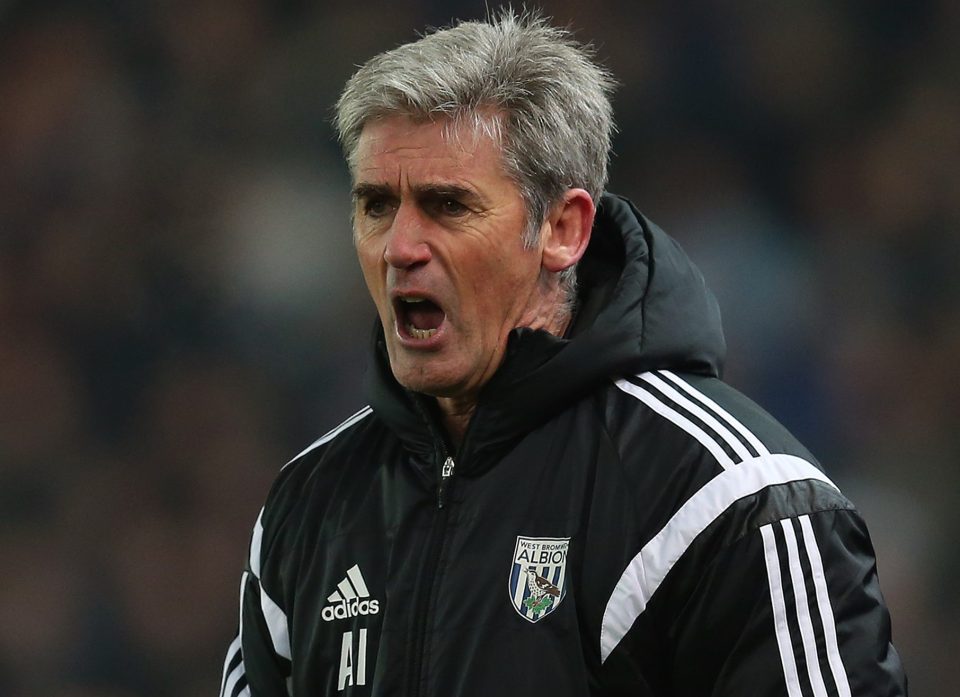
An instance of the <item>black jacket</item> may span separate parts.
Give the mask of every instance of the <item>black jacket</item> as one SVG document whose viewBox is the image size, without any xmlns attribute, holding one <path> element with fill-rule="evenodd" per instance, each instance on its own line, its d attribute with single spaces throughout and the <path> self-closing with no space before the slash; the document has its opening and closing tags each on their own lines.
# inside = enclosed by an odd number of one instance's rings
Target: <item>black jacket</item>
<svg viewBox="0 0 960 697">
<path fill-rule="evenodd" d="M 405 390 L 393 379 L 378 332 L 368 406 L 313 444 L 283 469 L 257 522 L 241 587 L 241 629 L 227 656 L 221 692 L 224 696 L 427 695 L 436 697 L 514 695 L 748 696 L 905 695 L 905 681 L 877 580 L 873 550 L 863 521 L 806 450 L 761 409 L 718 379 L 724 348 L 717 307 L 701 276 L 675 242 L 649 222 L 627 200 L 607 195 L 600 204 L 592 241 L 580 268 L 580 306 L 568 338 L 520 328 L 511 334 L 504 364 L 484 388 L 462 445 L 456 452 L 444 441 L 433 401 Z"/>
</svg>

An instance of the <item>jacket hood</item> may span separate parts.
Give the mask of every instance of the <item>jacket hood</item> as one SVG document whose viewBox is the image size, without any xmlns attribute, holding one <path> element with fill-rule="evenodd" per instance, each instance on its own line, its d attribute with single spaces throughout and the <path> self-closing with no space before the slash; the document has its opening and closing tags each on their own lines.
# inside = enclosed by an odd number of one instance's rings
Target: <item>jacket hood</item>
<svg viewBox="0 0 960 697">
<path fill-rule="evenodd" d="M 565 337 L 556 337 L 544 331 L 519 328 L 511 332 L 504 362 L 482 391 L 458 458 L 483 459 L 483 454 L 509 444 L 609 380 L 656 369 L 668 369 L 719 377 L 725 349 L 718 306 L 697 268 L 674 240 L 643 216 L 628 199 L 605 193 L 600 201 L 589 246 L 578 268 L 578 310 Z M 392 377 L 381 328 L 378 321 L 374 339 L 374 364 L 368 383 L 372 407 L 410 449 L 427 455 L 438 452 L 439 430 L 435 400 L 406 390 Z"/>
</svg>

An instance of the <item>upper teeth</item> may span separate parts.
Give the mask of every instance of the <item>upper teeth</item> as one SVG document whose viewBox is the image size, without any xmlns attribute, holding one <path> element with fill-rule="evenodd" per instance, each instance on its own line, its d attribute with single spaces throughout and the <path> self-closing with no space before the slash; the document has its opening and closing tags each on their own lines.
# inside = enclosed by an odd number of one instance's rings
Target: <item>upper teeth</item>
<svg viewBox="0 0 960 697">
<path fill-rule="evenodd" d="M 402 302 L 411 303 L 417 303 L 424 302 L 426 298 L 412 297 L 404 297 L 400 299 Z"/>
</svg>

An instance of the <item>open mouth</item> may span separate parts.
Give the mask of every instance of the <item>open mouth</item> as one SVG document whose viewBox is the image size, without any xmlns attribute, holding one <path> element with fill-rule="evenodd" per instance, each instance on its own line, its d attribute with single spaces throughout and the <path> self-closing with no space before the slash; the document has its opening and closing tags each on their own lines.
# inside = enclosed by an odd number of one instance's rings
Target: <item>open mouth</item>
<svg viewBox="0 0 960 697">
<path fill-rule="evenodd" d="M 411 296 L 395 298 L 394 302 L 398 331 L 405 338 L 419 340 L 429 339 L 437 333 L 445 318 L 445 313 L 442 308 L 432 301 L 422 297 Z"/>
</svg>

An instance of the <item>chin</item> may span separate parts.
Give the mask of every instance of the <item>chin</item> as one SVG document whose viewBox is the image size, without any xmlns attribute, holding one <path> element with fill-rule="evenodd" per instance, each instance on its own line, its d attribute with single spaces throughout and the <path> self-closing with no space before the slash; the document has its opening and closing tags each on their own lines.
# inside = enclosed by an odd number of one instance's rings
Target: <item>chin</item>
<svg viewBox="0 0 960 697">
<path fill-rule="evenodd" d="M 412 391 L 435 397 L 453 397 L 461 392 L 462 381 L 442 372 L 421 366 L 399 365 L 391 363 L 391 369 L 396 380 L 405 388 Z"/>
</svg>

